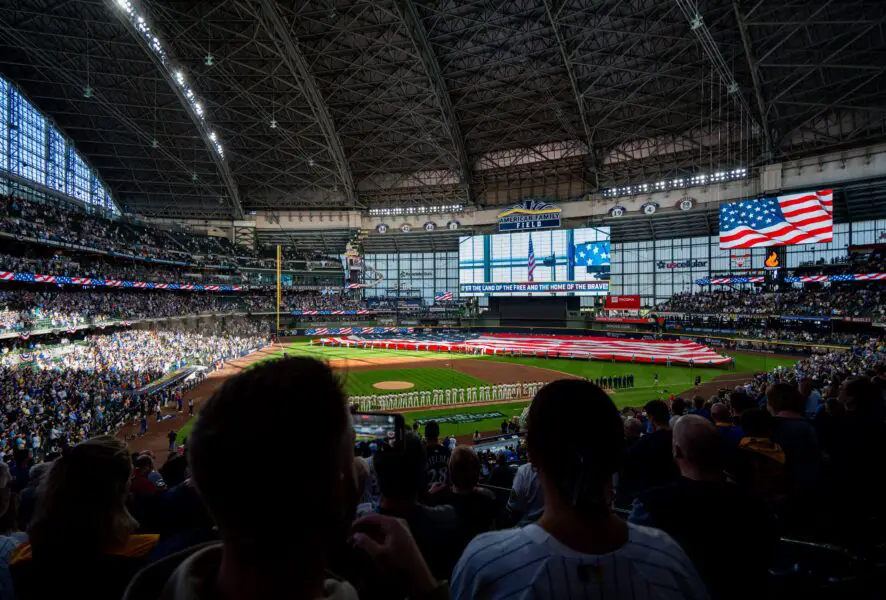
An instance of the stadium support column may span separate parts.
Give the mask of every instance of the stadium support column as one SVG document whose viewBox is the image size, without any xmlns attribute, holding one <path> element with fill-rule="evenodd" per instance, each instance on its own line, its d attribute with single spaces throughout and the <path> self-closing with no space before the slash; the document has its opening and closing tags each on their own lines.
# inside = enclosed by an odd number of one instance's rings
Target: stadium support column
<svg viewBox="0 0 886 600">
<path fill-rule="evenodd" d="M 280 326 L 280 314 L 282 295 L 282 247 L 278 244 L 276 247 L 276 335 L 279 336 Z"/>
</svg>

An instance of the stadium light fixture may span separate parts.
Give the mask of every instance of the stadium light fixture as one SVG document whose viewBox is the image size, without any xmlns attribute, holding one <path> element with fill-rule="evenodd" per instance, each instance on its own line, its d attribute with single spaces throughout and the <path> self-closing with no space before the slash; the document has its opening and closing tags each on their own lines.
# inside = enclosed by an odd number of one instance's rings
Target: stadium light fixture
<svg viewBox="0 0 886 600">
<path fill-rule="evenodd" d="M 455 204 L 453 205 L 423 205 L 407 207 L 373 208 L 369 210 L 369 216 L 390 216 L 413 215 L 444 213 L 452 213 L 463 212 L 465 206 L 461 204 Z"/>
<path fill-rule="evenodd" d="M 134 8 L 130 0 L 116 0 L 117 6 L 126 13 L 128 23 L 139 33 L 167 73 L 181 89 L 193 113 L 197 118 L 203 133 L 209 140 L 213 149 L 220 158 L 224 159 L 224 150 L 217 135 L 213 138 L 213 134 L 205 120 L 205 112 L 197 94 L 187 83 L 186 71 L 181 67 L 174 64 L 164 49 L 159 36 L 155 35 L 145 17 Z M 205 65 L 211 66 L 214 59 L 210 53 L 205 58 Z"/>
<path fill-rule="evenodd" d="M 652 184 L 645 183 L 622 186 L 607 189 L 602 192 L 603 197 L 610 198 L 643 194 L 652 191 L 660 192 L 697 186 L 704 186 L 714 182 L 722 183 L 746 178 L 748 174 L 748 169 L 744 167 L 735 168 L 718 171 L 711 174 L 699 173 L 691 176 L 659 181 Z"/>
</svg>

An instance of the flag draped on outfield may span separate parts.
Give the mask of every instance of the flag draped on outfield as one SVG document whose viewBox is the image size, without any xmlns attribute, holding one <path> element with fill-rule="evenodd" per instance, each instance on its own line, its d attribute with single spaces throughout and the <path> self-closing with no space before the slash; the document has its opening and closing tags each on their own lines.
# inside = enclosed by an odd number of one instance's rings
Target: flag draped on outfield
<svg viewBox="0 0 886 600">
<path fill-rule="evenodd" d="M 536 264 L 533 243 L 531 233 L 529 237 L 528 254 L 528 282 L 534 282 L 534 272 Z"/>
<path fill-rule="evenodd" d="M 495 355 L 511 353 L 554 357 L 608 360 L 643 363 L 663 363 L 705 365 L 720 365 L 728 363 L 732 360 L 703 345 L 687 340 L 668 341 L 659 340 L 620 339 L 601 337 L 565 336 L 517 336 L 505 334 L 487 334 L 475 338 L 465 339 L 454 336 L 448 339 L 424 339 L 420 337 L 373 339 L 356 336 L 322 338 L 315 342 L 348 346 L 417 350 Z"/>
<path fill-rule="evenodd" d="M 833 241 L 833 190 L 818 191 L 749 200 L 722 205 L 719 224 L 721 249 L 775 246 Z"/>
<path fill-rule="evenodd" d="M 439 292 L 434 296 L 434 300 L 438 302 L 443 301 L 453 301 L 453 292 Z"/>
</svg>

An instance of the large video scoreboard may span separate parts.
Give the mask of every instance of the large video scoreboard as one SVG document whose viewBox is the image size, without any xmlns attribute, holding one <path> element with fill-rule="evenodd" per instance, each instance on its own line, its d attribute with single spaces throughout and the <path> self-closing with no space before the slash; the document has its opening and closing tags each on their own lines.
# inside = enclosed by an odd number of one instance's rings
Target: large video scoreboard
<svg viewBox="0 0 886 600">
<path fill-rule="evenodd" d="M 459 276 L 460 296 L 598 296 L 608 295 L 611 259 L 610 232 L 608 227 L 541 230 L 491 235 L 465 236 L 459 240 Z"/>
</svg>

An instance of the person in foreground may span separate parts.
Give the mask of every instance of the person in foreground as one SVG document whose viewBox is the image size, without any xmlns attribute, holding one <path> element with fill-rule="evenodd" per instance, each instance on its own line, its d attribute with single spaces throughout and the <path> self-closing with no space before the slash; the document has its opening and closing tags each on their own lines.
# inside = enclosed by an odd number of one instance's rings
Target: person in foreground
<svg viewBox="0 0 886 600">
<path fill-rule="evenodd" d="M 131 471 L 130 455 L 125 443 L 110 436 L 100 436 L 81 443 L 53 463 L 39 489 L 35 514 L 28 527 L 28 542 L 17 547 L 10 556 L 10 568 L 17 598 L 21 600 L 68 597 L 117 600 L 133 575 L 147 563 L 147 557 L 159 541 L 159 535 L 133 535 L 139 524 L 125 507 Z M 97 574 L 86 578 L 85 573 Z"/>
<path fill-rule="evenodd" d="M 544 492 L 545 511 L 537 523 L 520 528 L 483 534 L 471 541 L 453 573 L 451 592 L 455 599 L 520 597 L 633 599 L 644 598 L 708 599 L 708 593 L 686 554 L 665 532 L 627 523 L 612 512 L 613 474 L 618 471 L 625 441 L 622 421 L 611 399 L 598 386 L 583 380 L 558 380 L 547 385 L 538 392 L 529 408 L 527 441 L 529 454 L 539 474 Z"/>
<path fill-rule="evenodd" d="M 738 600 L 765 593 L 767 572 L 778 541 L 776 517 L 763 503 L 748 496 L 735 484 L 727 482 L 724 472 L 724 459 L 730 450 L 724 447 L 719 427 L 700 415 L 687 415 L 678 420 L 673 427 L 673 452 L 682 476 L 673 483 L 641 493 L 634 501 L 629 522 L 659 528 L 672 536 L 689 555 L 715 600 L 733 599 Z M 721 520 L 724 515 L 729 515 L 731 533 L 726 537 L 719 528 L 710 526 Z M 735 567 L 742 564 L 741 576 L 736 578 Z"/>
<path fill-rule="evenodd" d="M 292 357 L 265 362 L 226 381 L 202 408 L 189 438 L 189 457 L 193 482 L 218 528 L 221 542 L 190 548 L 151 565 L 133 578 L 123 600 L 157 599 L 172 600 L 221 598 L 255 600 L 285 597 L 307 600 L 320 598 L 355 599 L 359 596 L 352 584 L 328 577 L 329 556 L 347 542 L 367 553 L 376 568 L 406 589 L 411 599 L 447 598 L 447 589 L 433 578 L 404 522 L 375 514 L 351 523 L 357 497 L 353 465 L 353 432 L 345 398 L 338 380 L 328 365 L 314 359 Z M 255 462 L 251 453 L 242 451 L 242 432 L 246 429 L 267 442 L 264 447 L 269 457 L 288 456 L 292 447 L 290 424 L 296 420 L 309 424 L 299 436 L 300 443 L 311 450 L 311 460 L 304 461 L 296 481 L 283 477 L 279 462 L 272 460 Z M 260 481 L 288 481 L 289 486 L 264 494 L 231 478 L 231 473 L 250 473 Z M 266 411 L 254 411 L 256 397 L 276 416 L 268 420 Z"/>
</svg>

